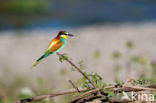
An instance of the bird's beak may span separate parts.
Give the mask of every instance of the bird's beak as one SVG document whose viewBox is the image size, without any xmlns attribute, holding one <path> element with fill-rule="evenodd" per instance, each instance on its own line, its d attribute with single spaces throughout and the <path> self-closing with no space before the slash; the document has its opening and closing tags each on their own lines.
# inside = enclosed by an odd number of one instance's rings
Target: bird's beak
<svg viewBox="0 0 156 103">
<path fill-rule="evenodd" d="M 68 36 L 75 36 L 72 34 L 68 34 Z"/>
</svg>

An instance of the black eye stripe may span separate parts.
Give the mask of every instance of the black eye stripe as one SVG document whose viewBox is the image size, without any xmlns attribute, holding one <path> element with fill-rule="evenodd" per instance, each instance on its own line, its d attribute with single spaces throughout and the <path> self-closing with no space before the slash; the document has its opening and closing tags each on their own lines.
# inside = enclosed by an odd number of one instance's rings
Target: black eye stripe
<svg viewBox="0 0 156 103">
<path fill-rule="evenodd" d="M 67 34 L 60 34 L 63 35 L 69 35 Z"/>
</svg>

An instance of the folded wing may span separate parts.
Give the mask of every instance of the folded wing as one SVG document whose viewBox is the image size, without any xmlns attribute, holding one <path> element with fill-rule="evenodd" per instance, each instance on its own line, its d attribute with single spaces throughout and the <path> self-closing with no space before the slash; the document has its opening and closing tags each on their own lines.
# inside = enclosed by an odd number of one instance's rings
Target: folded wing
<svg viewBox="0 0 156 103">
<path fill-rule="evenodd" d="M 54 39 L 49 45 L 46 51 L 45 50 L 45 54 L 49 53 L 53 53 L 59 49 L 59 47 L 60 49 L 63 44 L 61 41 L 62 40 L 58 40 Z"/>
</svg>

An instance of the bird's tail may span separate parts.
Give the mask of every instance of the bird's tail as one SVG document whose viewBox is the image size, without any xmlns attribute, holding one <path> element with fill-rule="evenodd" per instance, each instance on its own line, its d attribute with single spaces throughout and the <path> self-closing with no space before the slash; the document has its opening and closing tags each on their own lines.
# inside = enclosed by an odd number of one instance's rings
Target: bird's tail
<svg viewBox="0 0 156 103">
<path fill-rule="evenodd" d="M 33 65 L 32 68 L 37 66 L 37 65 L 42 59 L 47 57 L 48 55 L 49 57 L 49 54 L 45 54 L 43 55 L 38 59 L 36 61 Z"/>
<path fill-rule="evenodd" d="M 36 61 L 33 65 L 32 67 L 36 67 L 37 65 L 40 61 Z"/>
</svg>

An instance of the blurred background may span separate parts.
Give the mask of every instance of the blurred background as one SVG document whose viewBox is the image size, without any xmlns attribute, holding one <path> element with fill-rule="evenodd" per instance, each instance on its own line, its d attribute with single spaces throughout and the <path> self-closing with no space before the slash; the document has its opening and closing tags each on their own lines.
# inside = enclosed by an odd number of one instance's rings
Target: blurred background
<svg viewBox="0 0 156 103">
<path fill-rule="evenodd" d="M 90 73 L 96 72 L 103 77 L 103 81 L 107 83 L 114 83 L 117 81 L 125 81 L 128 76 L 129 76 L 135 79 L 144 78 L 148 78 L 152 83 L 156 83 L 156 58 L 155 54 L 156 50 L 156 0 L 88 0 L 16 0 L 0 0 L 0 73 L 0 103 L 6 103 L 14 101 L 20 98 L 30 97 L 63 90 L 70 88 L 70 84 L 68 83 L 68 79 L 72 79 L 76 83 L 82 76 L 78 73 L 71 70 L 71 66 L 66 62 L 60 63 L 57 55 L 52 55 L 43 60 L 37 67 L 32 70 L 30 69 L 32 65 L 44 52 L 52 38 L 54 38 L 60 30 L 66 30 L 74 35 L 74 37 L 67 40 L 67 44 L 61 53 L 67 53 L 74 63 L 79 65 L 83 63 L 85 70 Z M 59 97 L 48 103 L 66 103 L 70 97 Z"/>
<path fill-rule="evenodd" d="M 69 0 L 18 0 L 1 0 L 0 7 L 0 23 L 1 21 L 0 28 L 1 30 L 12 29 L 34 29 L 39 28 L 37 29 L 51 28 L 72 27 L 78 27 L 86 25 L 90 25 L 97 24 L 97 25 L 107 23 L 112 23 L 135 22 L 151 21 L 155 20 L 156 16 L 155 9 L 156 11 L 156 1 L 154 0 L 142 0 L 142 2 L 139 1 L 141 0 L 128 0 L 124 1 L 120 0 L 100 0 L 96 1 L 92 0 L 75 0 L 77 1 Z"/>
</svg>

